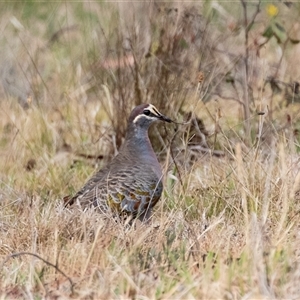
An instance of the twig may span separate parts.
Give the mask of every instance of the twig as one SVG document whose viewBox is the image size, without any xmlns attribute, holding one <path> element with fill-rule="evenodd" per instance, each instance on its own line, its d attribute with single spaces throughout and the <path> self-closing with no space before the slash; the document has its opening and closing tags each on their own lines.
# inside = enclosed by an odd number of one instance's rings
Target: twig
<svg viewBox="0 0 300 300">
<path fill-rule="evenodd" d="M 68 26 L 60 29 L 54 33 L 51 37 L 48 42 L 48 46 L 52 46 L 50 45 L 52 44 L 58 40 L 60 36 L 64 34 L 65 32 L 74 31 L 78 30 L 79 28 L 79 26 L 77 25 L 70 25 L 72 26 Z"/>
<path fill-rule="evenodd" d="M 17 252 L 19 253 L 14 253 L 10 255 L 8 255 L 4 261 L 1 266 L 1 268 L 2 270 L 4 265 L 9 259 L 24 255 L 29 255 L 37 258 L 44 262 L 46 264 L 54 268 L 61 274 L 65 277 L 66 277 L 69 282 L 71 286 L 71 291 L 73 295 L 74 291 L 74 286 L 75 284 L 70 277 L 65 274 L 58 266 L 46 260 L 37 254 L 29 252 Z"/>
<path fill-rule="evenodd" d="M 221 150 L 213 150 L 209 148 L 203 147 L 199 145 L 195 145 L 197 146 L 189 146 L 188 148 L 192 151 L 198 151 L 203 153 L 210 154 L 213 156 L 219 157 L 223 157 L 225 156 L 225 152 Z"/>
<path fill-rule="evenodd" d="M 173 161 L 175 167 L 178 173 L 178 177 L 180 184 L 182 187 L 185 192 L 185 189 L 183 183 L 182 176 L 181 176 L 179 168 L 177 163 L 173 152 L 172 145 L 178 132 L 179 132 L 177 129 L 176 131 L 171 139 L 170 141 L 169 139 L 170 150 L 170 154 Z"/>
<path fill-rule="evenodd" d="M 250 117 L 249 91 L 249 32 L 255 20 L 255 19 L 260 11 L 260 8 L 261 0 L 259 0 L 259 1 L 256 7 L 256 10 L 253 15 L 249 23 L 248 24 L 248 19 L 247 2 L 244 0 L 240 0 L 243 7 L 244 21 L 244 36 L 245 40 L 244 44 L 245 48 L 245 55 L 244 59 L 245 69 L 245 74 L 244 95 L 244 103 L 245 101 L 244 109 L 245 129 L 248 142 L 250 142 L 251 138 Z"/>
</svg>

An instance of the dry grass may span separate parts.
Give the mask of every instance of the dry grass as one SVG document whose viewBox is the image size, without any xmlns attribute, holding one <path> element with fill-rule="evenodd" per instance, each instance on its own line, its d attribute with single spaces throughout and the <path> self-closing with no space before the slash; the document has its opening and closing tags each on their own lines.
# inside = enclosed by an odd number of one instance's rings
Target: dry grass
<svg viewBox="0 0 300 300">
<path fill-rule="evenodd" d="M 165 194 L 156 209 L 152 226 L 125 227 L 113 221 L 102 220 L 98 214 L 92 211 L 84 213 L 63 208 L 62 197 L 80 186 L 93 171 L 93 167 L 88 160 L 80 159 L 71 151 L 56 150 L 57 140 L 62 126 L 60 122 L 51 123 L 52 112 L 46 113 L 34 107 L 24 111 L 9 103 L 2 103 L 1 111 L 11 111 L 1 121 L 1 129 L 5 134 L 6 146 L 1 147 L 1 171 L 1 251 L 2 261 L 11 254 L 25 251 L 35 253 L 52 263 L 69 276 L 74 284 L 72 294 L 69 281 L 54 268 L 31 256 L 24 255 L 7 260 L 2 268 L 1 288 L 3 297 L 14 298 L 42 297 L 109 298 L 194 298 L 255 298 L 294 297 L 299 294 L 298 286 L 299 276 L 299 199 L 293 197 L 299 186 L 298 158 L 290 147 L 291 141 L 279 137 L 266 154 L 257 148 L 245 153 L 238 142 L 234 150 L 224 158 L 217 158 L 204 155 L 188 166 L 180 164 L 179 153 L 177 157 L 183 186 L 181 186 L 171 164 L 165 178 Z M 36 164 L 31 171 L 27 169 L 29 159 L 36 159 Z M 76 121 L 69 120 L 72 130 L 76 133 Z M 76 111 L 76 102 L 71 105 Z M 73 137 L 75 143 L 81 143 Z"/>
<path fill-rule="evenodd" d="M 260 73 L 252 81 L 255 99 L 259 111 L 266 111 L 267 104 L 272 106 L 271 114 L 257 115 L 253 104 L 251 117 L 252 141 L 245 139 L 240 100 L 232 96 L 221 97 L 227 70 L 222 61 L 224 53 L 212 65 L 213 42 L 194 44 L 188 48 L 180 39 L 195 30 L 192 16 L 186 19 L 177 18 L 174 9 L 165 16 L 161 13 L 154 23 L 150 58 L 135 57 L 126 59 L 116 69 L 114 63 L 130 54 L 122 50 L 121 33 L 114 26 L 116 6 L 95 3 L 58 5 L 52 8 L 53 16 L 47 20 L 48 29 L 45 25 L 35 28 L 25 22 L 33 16 L 23 6 L 23 11 L 7 5 L 2 21 L 7 44 L 23 42 L 23 46 L 17 46 L 14 61 L 23 62 L 18 53 L 27 50 L 28 66 L 24 70 L 29 86 L 23 84 L 20 95 L 10 88 L 0 101 L 0 262 L 1 266 L 0 293 L 2 299 L 70 299 L 271 299 L 278 298 L 299 299 L 300 255 L 299 249 L 300 207 L 299 189 L 300 184 L 297 130 L 298 104 L 282 105 L 289 88 L 277 93 L 267 85 L 263 90 L 264 76 Z M 163 196 L 156 208 L 151 225 L 137 224 L 129 226 L 105 219 L 93 211 L 82 212 L 74 208 L 64 208 L 63 197 L 76 191 L 94 171 L 110 160 L 122 142 L 128 114 L 133 106 L 142 101 L 152 102 L 164 113 L 177 120 L 185 120 L 189 111 L 203 121 L 206 127 L 205 142 L 211 149 L 223 151 L 221 157 L 205 153 L 189 146 L 198 130 L 188 124 L 175 128 L 173 124 L 152 129 L 151 136 L 165 171 Z M 206 23 L 201 19 L 206 28 L 200 31 L 205 40 L 220 33 L 217 29 L 212 31 L 217 22 Z M 199 61 L 202 71 L 211 68 L 211 73 L 197 86 L 196 78 L 199 71 Z M 16 19 L 27 25 L 16 34 L 9 24 L 16 26 Z M 33 100 L 25 110 L 16 100 L 23 104 L 27 101 L 27 88 Z M 232 42 L 225 39 L 225 31 L 218 41 L 220 46 L 225 47 Z M 62 24 L 67 10 L 69 23 L 51 29 L 52 24 Z M 132 49 L 133 54 L 140 54 L 137 42 Z M 213 96 L 213 89 L 218 87 L 218 102 Z M 200 48 L 206 61 L 196 55 Z M 180 6 L 178 11 L 192 13 L 193 9 L 185 10 Z M 269 65 L 264 70 L 267 74 L 273 68 Z M 275 59 L 270 48 L 270 54 L 264 57 Z M 43 15 L 43 9 L 38 6 L 37 13 Z M 77 42 L 85 48 L 73 47 Z M 286 64 L 290 63 L 289 57 L 284 57 Z M 236 71 L 236 81 L 242 72 Z M 297 79 L 297 73 L 288 75 Z M 212 101 L 204 104 L 204 98 Z"/>
</svg>

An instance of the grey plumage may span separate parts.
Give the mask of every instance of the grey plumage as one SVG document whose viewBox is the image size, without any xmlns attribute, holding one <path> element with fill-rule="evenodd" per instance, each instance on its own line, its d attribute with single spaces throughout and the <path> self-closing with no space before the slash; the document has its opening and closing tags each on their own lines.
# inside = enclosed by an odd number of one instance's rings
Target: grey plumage
<svg viewBox="0 0 300 300">
<path fill-rule="evenodd" d="M 70 201 L 73 202 L 78 202 L 82 207 L 93 206 L 98 208 L 101 212 L 105 213 L 110 212 L 120 214 L 125 213 L 144 220 L 149 218 L 153 207 L 160 198 L 163 188 L 161 167 L 154 152 L 148 136 L 148 129 L 154 122 L 159 120 L 167 122 L 171 122 L 171 120 L 163 115 L 151 104 L 142 104 L 133 109 L 129 118 L 127 131 L 124 142 L 117 156 L 105 167 L 95 173 Z"/>
</svg>

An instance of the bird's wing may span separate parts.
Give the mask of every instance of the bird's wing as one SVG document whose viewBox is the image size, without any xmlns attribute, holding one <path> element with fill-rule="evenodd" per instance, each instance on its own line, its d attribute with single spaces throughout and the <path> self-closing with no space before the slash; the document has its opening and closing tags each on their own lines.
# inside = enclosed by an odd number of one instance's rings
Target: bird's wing
<svg viewBox="0 0 300 300">
<path fill-rule="evenodd" d="M 100 170 L 95 173 L 83 186 L 69 201 L 68 204 L 72 205 L 77 199 L 80 200 L 80 202 L 83 207 L 87 206 L 93 202 L 92 198 L 95 187 L 100 182 L 104 181 L 107 176 L 108 175 L 110 170 L 109 166 L 106 166 Z M 83 199 L 84 197 L 84 201 L 81 201 L 82 198 Z"/>
<path fill-rule="evenodd" d="M 162 189 L 162 183 L 155 179 L 141 180 L 141 178 L 136 178 L 132 177 L 121 185 L 117 181 L 115 182 L 112 181 L 109 187 L 113 192 L 109 193 L 108 201 L 109 207 L 116 208 L 120 212 L 124 212 L 135 215 L 140 215 L 145 212 L 149 206 L 152 207 L 156 204 L 159 199 L 161 195 Z"/>
<path fill-rule="evenodd" d="M 96 174 L 87 183 L 75 196 L 79 201 L 82 207 L 90 206 L 92 204 L 104 212 L 109 209 L 119 213 L 124 212 L 135 215 L 141 215 L 149 206 L 152 207 L 157 203 L 161 195 L 162 189 L 162 183 L 150 172 L 136 176 L 138 170 L 134 166 L 129 169 L 124 169 L 120 170 L 116 173 L 106 173 L 106 176 L 102 177 L 100 181 Z"/>
</svg>

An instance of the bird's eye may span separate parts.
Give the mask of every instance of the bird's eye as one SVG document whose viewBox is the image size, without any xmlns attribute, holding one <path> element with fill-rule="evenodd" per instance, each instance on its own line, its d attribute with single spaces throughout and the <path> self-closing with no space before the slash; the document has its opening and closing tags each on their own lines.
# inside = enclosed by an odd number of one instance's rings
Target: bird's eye
<svg viewBox="0 0 300 300">
<path fill-rule="evenodd" d="M 149 111 L 151 110 L 144 110 L 143 113 L 147 116 L 149 116 L 151 112 Z"/>
</svg>

